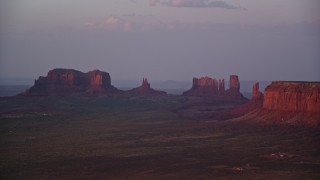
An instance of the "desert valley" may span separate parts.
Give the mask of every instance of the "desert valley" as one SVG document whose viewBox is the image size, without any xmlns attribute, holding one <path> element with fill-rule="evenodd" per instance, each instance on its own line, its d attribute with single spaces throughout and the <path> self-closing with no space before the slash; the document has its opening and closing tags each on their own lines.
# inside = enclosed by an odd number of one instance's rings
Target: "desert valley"
<svg viewBox="0 0 320 180">
<path fill-rule="evenodd" d="M 111 78 L 108 73 L 96 70 L 85 73 L 70 69 L 55 69 L 50 71 L 46 77 L 39 77 L 30 89 L 13 97 L 4 97 L 0 98 L 1 148 L 1 179 L 76 179 L 80 177 L 86 179 L 239 179 L 318 179 L 320 175 L 319 131 L 320 117 L 320 82 L 273 82 L 261 93 L 259 89 L 259 82 L 253 85 L 252 99 L 247 99 L 239 92 L 240 86 L 238 75 L 231 75 L 228 90 L 223 79 L 219 80 L 208 77 L 194 78 L 192 87 L 181 95 L 167 95 L 166 92 L 154 90 L 145 77 L 141 86 L 127 91 L 119 90 L 111 84 Z"/>
<path fill-rule="evenodd" d="M 79 180 L 270 180 L 320 180 L 320 0 L 314 0 L 145 0 L 0 0 L 0 180 Z"/>
</svg>

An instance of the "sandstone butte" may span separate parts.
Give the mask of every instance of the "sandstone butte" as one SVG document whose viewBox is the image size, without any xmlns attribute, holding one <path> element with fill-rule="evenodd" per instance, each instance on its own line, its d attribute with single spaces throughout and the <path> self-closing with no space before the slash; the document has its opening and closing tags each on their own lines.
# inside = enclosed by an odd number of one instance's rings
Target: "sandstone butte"
<svg viewBox="0 0 320 180">
<path fill-rule="evenodd" d="M 274 81 L 271 85 L 267 86 L 265 90 L 264 97 L 263 108 L 269 110 L 291 111 L 296 112 L 313 112 L 320 113 L 320 82 L 298 82 L 278 81 Z"/>
<path fill-rule="evenodd" d="M 316 126 L 320 126 L 320 82 L 296 82 L 280 81 L 276 81 L 271 84 L 267 86 L 264 92 L 263 98 L 259 95 L 262 95 L 256 90 L 257 86 L 253 86 L 253 95 L 251 101 L 239 107 L 232 111 L 242 116 L 238 118 L 239 120 L 254 121 L 260 121 L 274 123 L 298 125 Z"/>
<path fill-rule="evenodd" d="M 129 94 L 142 95 L 166 95 L 167 93 L 163 91 L 158 91 L 151 88 L 150 84 L 147 79 L 148 78 L 143 78 L 143 80 L 141 86 L 138 87 L 130 90 L 128 92 Z"/>
<path fill-rule="evenodd" d="M 37 79 L 32 87 L 25 92 L 20 95 L 63 95 L 72 94 L 83 93 L 91 95 L 104 94 L 115 94 L 123 92 L 111 85 L 111 79 L 109 73 L 98 70 L 94 70 L 87 73 L 84 73 L 76 70 L 70 69 L 54 69 L 49 71 L 46 77 L 41 76 Z"/>
<path fill-rule="evenodd" d="M 237 75 L 231 75 L 229 81 L 230 85 L 228 90 L 225 90 L 225 84 L 224 79 L 219 79 L 219 80 L 208 77 L 197 78 L 193 78 L 193 83 L 192 88 L 187 91 L 183 92 L 183 95 L 188 96 L 205 96 L 214 98 L 218 100 L 237 101 L 246 100 L 240 92 L 240 84 L 239 79 Z"/>
</svg>

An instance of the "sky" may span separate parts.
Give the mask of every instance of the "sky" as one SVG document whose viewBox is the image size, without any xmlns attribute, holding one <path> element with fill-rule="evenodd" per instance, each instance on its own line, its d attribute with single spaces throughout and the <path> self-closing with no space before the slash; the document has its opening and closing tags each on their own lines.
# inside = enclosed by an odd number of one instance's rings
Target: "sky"
<svg viewBox="0 0 320 180">
<path fill-rule="evenodd" d="M 199 0 L 0 0 L 0 78 L 26 78 L 35 79 L 41 76 L 45 76 L 49 70 L 56 68 L 71 68 L 86 72 L 95 69 L 109 72 L 113 80 L 139 80 L 146 76 L 149 80 L 164 80 L 191 81 L 193 77 L 209 76 L 215 78 L 228 78 L 230 74 L 237 74 L 241 80 L 257 80 L 320 81 L 320 0 L 314 0 Z"/>
</svg>

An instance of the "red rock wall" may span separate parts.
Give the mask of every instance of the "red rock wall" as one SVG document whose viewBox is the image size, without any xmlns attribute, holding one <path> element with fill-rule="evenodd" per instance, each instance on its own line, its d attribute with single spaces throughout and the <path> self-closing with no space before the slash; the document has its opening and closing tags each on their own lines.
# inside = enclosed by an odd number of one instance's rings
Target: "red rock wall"
<svg viewBox="0 0 320 180">
<path fill-rule="evenodd" d="M 320 82 L 288 82 L 278 81 L 274 82 L 265 89 L 264 97 L 263 109 L 274 110 L 292 111 L 299 112 L 320 112 Z"/>
</svg>

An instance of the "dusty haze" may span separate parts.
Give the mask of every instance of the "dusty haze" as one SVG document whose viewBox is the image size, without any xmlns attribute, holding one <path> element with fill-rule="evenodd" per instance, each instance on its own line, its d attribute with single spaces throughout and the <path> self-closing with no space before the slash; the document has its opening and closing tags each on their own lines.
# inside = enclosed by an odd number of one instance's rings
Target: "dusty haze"
<svg viewBox="0 0 320 180">
<path fill-rule="evenodd" d="M 231 74 L 238 74 L 241 80 L 289 80 L 320 81 L 320 33 L 320 2 L 316 0 L 284 0 L 280 2 L 276 0 L 263 1 L 233 0 L 224 1 L 178 0 L 126 0 L 118 1 L 82 0 L 56 1 L 30 0 L 26 1 L 18 0 L 5 0 L 0 2 L 1 31 L 0 36 L 0 78 L 27 78 L 34 79 L 54 68 L 74 68 L 85 72 L 94 69 L 110 72 L 112 80 L 139 80 L 147 76 L 150 81 L 163 80 L 191 81 L 192 77 L 211 76 L 217 78 L 227 78 Z"/>
</svg>

